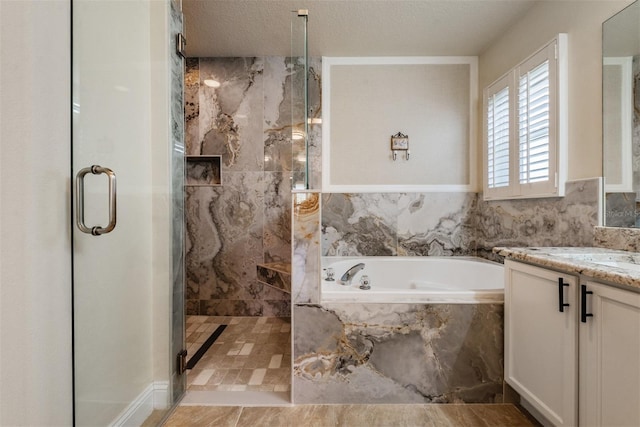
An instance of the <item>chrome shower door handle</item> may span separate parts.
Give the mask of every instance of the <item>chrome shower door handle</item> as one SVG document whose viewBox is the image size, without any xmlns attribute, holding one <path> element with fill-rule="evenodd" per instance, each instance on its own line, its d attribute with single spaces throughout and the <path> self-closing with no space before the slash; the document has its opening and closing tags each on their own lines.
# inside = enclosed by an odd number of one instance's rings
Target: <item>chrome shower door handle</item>
<svg viewBox="0 0 640 427">
<path fill-rule="evenodd" d="M 76 207 L 76 223 L 78 227 L 82 232 L 96 236 L 111 232 L 116 227 L 116 174 L 110 169 L 95 165 L 81 169 L 76 176 L 76 192 L 77 196 Z M 99 226 L 88 227 L 84 224 L 84 176 L 90 173 L 94 175 L 106 174 L 108 178 L 109 217 L 109 222 L 106 228 Z"/>
</svg>

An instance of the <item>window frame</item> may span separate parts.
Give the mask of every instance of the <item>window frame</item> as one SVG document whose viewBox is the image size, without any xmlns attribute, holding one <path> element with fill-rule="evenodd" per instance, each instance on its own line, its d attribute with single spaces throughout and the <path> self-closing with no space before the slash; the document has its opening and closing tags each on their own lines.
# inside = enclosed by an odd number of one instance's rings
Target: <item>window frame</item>
<svg viewBox="0 0 640 427">
<path fill-rule="evenodd" d="M 564 185 L 566 180 L 567 156 L 567 35 L 561 33 L 484 89 L 483 100 L 483 200 L 493 200 L 527 198 L 560 197 L 564 196 Z M 520 163 L 519 110 L 519 89 L 521 76 L 549 60 L 549 180 L 520 184 Z M 488 103 L 491 96 L 504 88 L 509 86 L 509 186 L 489 188 L 489 173 Z"/>
</svg>

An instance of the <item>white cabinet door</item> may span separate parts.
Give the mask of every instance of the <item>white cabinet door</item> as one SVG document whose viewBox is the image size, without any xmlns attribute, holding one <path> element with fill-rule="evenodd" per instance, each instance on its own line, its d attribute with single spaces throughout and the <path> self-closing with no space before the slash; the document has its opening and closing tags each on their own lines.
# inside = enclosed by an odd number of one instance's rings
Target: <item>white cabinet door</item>
<svg viewBox="0 0 640 427">
<path fill-rule="evenodd" d="M 640 294 L 588 281 L 584 290 L 593 294 L 586 294 L 586 304 L 584 312 L 593 315 L 580 320 L 585 322 L 580 324 L 580 426 L 640 426 Z"/>
<path fill-rule="evenodd" d="M 505 260 L 505 381 L 552 423 L 558 426 L 575 426 L 577 422 L 577 322 L 578 308 L 576 303 L 578 279 L 573 276 L 508 260 Z"/>
</svg>

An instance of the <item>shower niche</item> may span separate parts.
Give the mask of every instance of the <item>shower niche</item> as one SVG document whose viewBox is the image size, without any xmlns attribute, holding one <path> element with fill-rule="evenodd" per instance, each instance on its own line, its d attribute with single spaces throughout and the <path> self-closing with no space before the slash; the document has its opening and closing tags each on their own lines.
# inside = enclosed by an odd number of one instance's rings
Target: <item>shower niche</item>
<svg viewBox="0 0 640 427">
<path fill-rule="evenodd" d="M 186 180 L 185 184 L 188 186 L 218 186 L 222 184 L 221 171 L 221 156 L 219 155 L 208 156 L 204 155 L 198 156 L 186 156 Z"/>
</svg>

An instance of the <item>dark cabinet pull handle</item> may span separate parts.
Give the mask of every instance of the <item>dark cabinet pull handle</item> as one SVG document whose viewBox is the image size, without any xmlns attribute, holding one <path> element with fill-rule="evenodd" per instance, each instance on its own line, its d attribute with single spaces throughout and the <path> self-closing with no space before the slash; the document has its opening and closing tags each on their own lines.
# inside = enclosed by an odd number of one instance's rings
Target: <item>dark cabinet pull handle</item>
<svg viewBox="0 0 640 427">
<path fill-rule="evenodd" d="M 560 277 L 558 280 L 558 302 L 559 312 L 564 312 L 564 307 L 569 307 L 570 305 L 569 303 L 565 303 L 564 300 L 564 287 L 567 287 L 571 285 L 568 283 L 564 283 L 563 278 Z"/>
<path fill-rule="evenodd" d="M 582 323 L 586 323 L 587 319 L 587 317 L 593 317 L 593 313 L 587 313 L 587 295 L 589 294 L 593 294 L 593 292 L 591 291 L 587 291 L 587 286 L 585 285 L 581 285 L 581 321 Z"/>
</svg>

